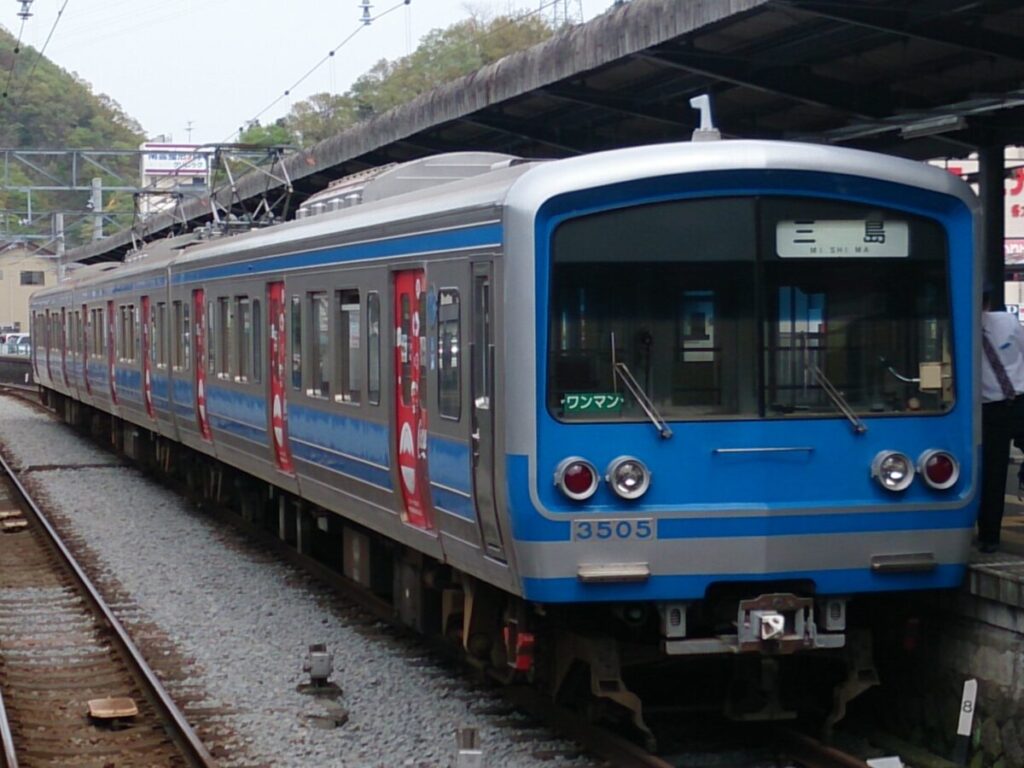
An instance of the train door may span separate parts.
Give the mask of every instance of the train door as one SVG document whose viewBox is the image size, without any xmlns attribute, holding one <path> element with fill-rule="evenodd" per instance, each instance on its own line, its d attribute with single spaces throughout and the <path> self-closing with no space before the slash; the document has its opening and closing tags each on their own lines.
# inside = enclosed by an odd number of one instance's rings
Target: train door
<svg viewBox="0 0 1024 768">
<path fill-rule="evenodd" d="M 427 428 L 425 359 L 424 286 L 424 270 L 417 269 L 396 272 L 394 288 L 395 368 L 397 454 L 404 507 L 403 519 L 410 525 L 427 530 L 434 528 L 427 489 Z"/>
<path fill-rule="evenodd" d="M 155 418 L 152 395 L 152 372 L 151 349 L 154 341 L 152 337 L 154 320 L 151 314 L 151 304 L 149 296 L 141 296 L 141 345 L 143 398 L 147 415 L 151 418 Z"/>
<path fill-rule="evenodd" d="M 487 262 L 473 264 L 471 369 L 472 465 L 475 503 L 483 542 L 488 555 L 503 560 L 505 556 L 500 529 L 498 525 L 495 493 L 494 378 L 495 345 L 494 338 L 494 319 L 492 309 L 492 264 Z"/>
<path fill-rule="evenodd" d="M 204 289 L 197 289 L 192 291 L 194 340 L 193 349 L 193 368 L 195 372 L 195 397 L 197 426 L 203 439 L 209 441 L 212 437 L 207 414 L 206 387 L 206 361 L 205 357 L 206 329 L 205 294 Z"/>
<path fill-rule="evenodd" d="M 113 300 L 107 302 L 107 348 L 109 386 L 112 404 L 117 405 L 118 401 L 116 377 L 116 346 L 117 342 L 115 334 L 116 323 L 115 318 L 115 308 Z"/>
<path fill-rule="evenodd" d="M 283 282 L 274 282 L 267 285 L 268 329 L 268 346 L 269 382 L 271 409 L 271 444 L 277 469 L 291 475 L 294 471 L 287 435 L 286 374 L 288 367 L 285 289 Z"/>
</svg>

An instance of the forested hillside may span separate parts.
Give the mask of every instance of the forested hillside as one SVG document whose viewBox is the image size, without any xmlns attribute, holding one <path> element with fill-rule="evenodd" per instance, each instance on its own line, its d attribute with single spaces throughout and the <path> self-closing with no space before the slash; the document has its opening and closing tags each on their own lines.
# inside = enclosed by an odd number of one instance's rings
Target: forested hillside
<svg viewBox="0 0 1024 768">
<path fill-rule="evenodd" d="M 63 147 L 84 148 L 113 148 L 136 149 L 142 139 L 143 129 L 108 96 L 95 94 L 87 83 L 44 58 L 33 47 L 22 45 L 19 52 L 15 54 L 16 38 L 5 29 L 0 27 L 0 143 L 1 147 L 42 149 Z"/>
</svg>

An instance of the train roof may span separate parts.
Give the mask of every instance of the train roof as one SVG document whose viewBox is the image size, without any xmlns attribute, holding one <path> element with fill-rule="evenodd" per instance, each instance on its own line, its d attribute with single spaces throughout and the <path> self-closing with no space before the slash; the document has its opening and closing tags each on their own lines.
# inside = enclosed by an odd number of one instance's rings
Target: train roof
<svg viewBox="0 0 1024 768">
<path fill-rule="evenodd" d="M 243 234 L 211 241 L 186 250 L 171 266 L 188 268 L 199 262 L 267 248 L 285 246 L 301 248 L 303 243 L 341 232 L 360 230 L 390 223 L 432 218 L 442 214 L 473 210 L 497 210 L 503 203 L 508 191 L 518 178 L 542 162 L 526 162 L 515 165 L 505 165 L 487 173 L 401 194 L 308 218 L 292 221 Z"/>
</svg>

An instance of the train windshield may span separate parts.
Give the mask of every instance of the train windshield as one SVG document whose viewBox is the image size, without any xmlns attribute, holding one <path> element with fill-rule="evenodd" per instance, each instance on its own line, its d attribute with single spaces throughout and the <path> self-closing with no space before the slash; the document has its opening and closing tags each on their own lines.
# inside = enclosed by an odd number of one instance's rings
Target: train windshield
<svg viewBox="0 0 1024 768">
<path fill-rule="evenodd" d="M 571 421 L 646 420 L 643 394 L 665 420 L 838 416 L 845 405 L 852 414 L 937 413 L 953 407 L 953 383 L 947 241 L 943 228 L 936 222 L 902 212 L 818 199 L 746 197 L 673 201 L 611 211 L 568 220 L 557 228 L 553 237 L 547 370 L 547 405 L 554 417 Z M 625 383 L 627 374 L 643 392 L 636 398 Z"/>
</svg>

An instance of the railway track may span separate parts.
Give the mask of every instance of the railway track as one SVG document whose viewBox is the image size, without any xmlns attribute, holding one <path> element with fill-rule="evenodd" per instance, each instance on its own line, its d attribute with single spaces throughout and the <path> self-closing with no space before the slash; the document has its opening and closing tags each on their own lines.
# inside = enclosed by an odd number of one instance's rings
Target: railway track
<svg viewBox="0 0 1024 768">
<path fill-rule="evenodd" d="M 5 461 L 0 456 L 0 618 L 0 735 L 4 768 L 23 766 L 76 766 L 102 768 L 109 766 L 186 766 L 192 768 L 212 768 L 216 763 L 185 721 L 118 622 Z"/>
</svg>

